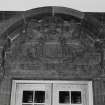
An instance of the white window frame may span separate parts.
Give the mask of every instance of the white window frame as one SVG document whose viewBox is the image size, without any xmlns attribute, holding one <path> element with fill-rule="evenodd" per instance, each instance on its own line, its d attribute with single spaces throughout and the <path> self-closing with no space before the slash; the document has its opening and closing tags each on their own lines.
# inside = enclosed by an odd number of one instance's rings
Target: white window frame
<svg viewBox="0 0 105 105">
<path fill-rule="evenodd" d="M 92 81 L 72 81 L 66 80 L 68 81 L 60 80 L 12 80 L 12 88 L 11 95 L 11 99 L 10 103 L 11 101 L 10 105 L 15 105 L 15 101 L 16 91 L 16 85 L 19 84 L 29 84 L 42 83 L 64 83 L 77 84 L 86 85 L 84 84 L 88 85 L 89 93 L 89 105 L 93 105 L 93 94 Z"/>
</svg>

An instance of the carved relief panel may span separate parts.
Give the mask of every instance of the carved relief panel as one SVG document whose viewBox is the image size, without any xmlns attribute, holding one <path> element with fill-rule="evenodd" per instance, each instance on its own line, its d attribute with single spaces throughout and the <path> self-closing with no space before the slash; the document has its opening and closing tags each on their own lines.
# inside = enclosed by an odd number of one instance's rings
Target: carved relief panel
<svg viewBox="0 0 105 105">
<path fill-rule="evenodd" d="M 11 48 L 11 54 L 8 56 L 11 57 L 11 61 L 16 62 L 18 62 L 21 67 L 21 68 L 26 69 L 27 67 L 35 69 L 35 68 L 40 69 L 46 67 L 44 68 L 49 68 L 49 65 L 51 65 L 51 68 L 54 67 L 54 69 L 58 69 L 62 68 L 62 69 L 67 65 L 69 65 L 65 67 L 68 69 L 72 68 L 73 70 L 76 65 L 77 69 L 79 67 L 81 67 L 81 69 L 85 69 L 83 67 L 84 65 L 87 69 L 88 68 L 87 66 L 92 67 L 98 65 L 100 61 L 100 53 L 97 53 L 94 48 L 94 42 L 91 41 L 88 36 L 89 33 L 88 33 L 83 30 L 81 30 L 81 25 L 80 21 L 79 23 L 72 19 L 69 21 L 64 20 L 60 17 L 56 16 L 50 17 L 51 16 L 46 16 L 39 20 L 31 19 L 28 23 L 26 29 L 20 32 L 18 37 L 14 40 L 12 45 Z M 71 64 L 72 66 L 72 67 L 70 66 Z"/>
</svg>

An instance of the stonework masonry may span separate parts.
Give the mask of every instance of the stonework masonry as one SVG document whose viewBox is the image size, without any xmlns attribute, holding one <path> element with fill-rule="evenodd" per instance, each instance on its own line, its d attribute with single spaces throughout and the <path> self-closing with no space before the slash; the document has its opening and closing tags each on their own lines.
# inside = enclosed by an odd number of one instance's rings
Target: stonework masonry
<svg viewBox="0 0 105 105">
<path fill-rule="evenodd" d="M 10 101 L 12 82 L 13 79 L 20 80 L 92 80 L 93 84 L 94 105 L 105 105 L 105 66 L 104 68 L 105 63 L 104 50 L 105 46 L 104 42 L 105 36 L 105 31 L 104 27 L 105 19 L 105 13 L 85 13 L 67 9 L 55 7 L 47 7 L 43 9 L 35 9 L 24 12 L 10 12 L 15 15 L 13 15 L 8 18 L 4 18 L 8 12 L 1 12 L 0 16 L 4 16 L 0 21 L 0 65 L 1 63 L 0 72 L 0 105 L 10 105 Z M 52 9 L 56 12 L 52 15 Z"/>
</svg>

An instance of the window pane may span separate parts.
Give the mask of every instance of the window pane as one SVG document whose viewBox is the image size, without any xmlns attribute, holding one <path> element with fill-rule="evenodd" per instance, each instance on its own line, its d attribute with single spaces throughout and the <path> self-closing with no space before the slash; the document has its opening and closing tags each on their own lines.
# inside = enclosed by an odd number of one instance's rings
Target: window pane
<svg viewBox="0 0 105 105">
<path fill-rule="evenodd" d="M 74 104 L 81 104 L 81 91 L 71 91 L 71 103 Z"/>
<path fill-rule="evenodd" d="M 70 103 L 70 98 L 69 91 L 59 91 L 59 103 Z"/>
<path fill-rule="evenodd" d="M 37 103 L 44 103 L 45 101 L 45 91 L 35 91 L 35 97 L 34 102 Z"/>
<path fill-rule="evenodd" d="M 33 101 L 33 91 L 23 91 L 23 101 L 21 102 L 26 103 L 32 103 Z"/>
</svg>

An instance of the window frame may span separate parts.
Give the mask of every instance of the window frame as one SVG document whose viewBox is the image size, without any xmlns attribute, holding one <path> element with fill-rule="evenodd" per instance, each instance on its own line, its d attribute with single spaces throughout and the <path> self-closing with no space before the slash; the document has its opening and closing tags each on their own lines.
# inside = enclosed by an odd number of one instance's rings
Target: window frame
<svg viewBox="0 0 105 105">
<path fill-rule="evenodd" d="M 16 92 L 16 88 L 17 84 L 28 84 L 41 83 L 59 83 L 57 84 L 62 83 L 78 84 L 85 85 L 85 84 L 88 85 L 89 93 L 89 105 L 93 105 L 93 92 L 92 81 L 74 81 L 66 80 L 68 81 L 62 80 L 12 80 L 12 84 L 11 97 L 10 105 L 15 105 L 15 100 Z"/>
</svg>

